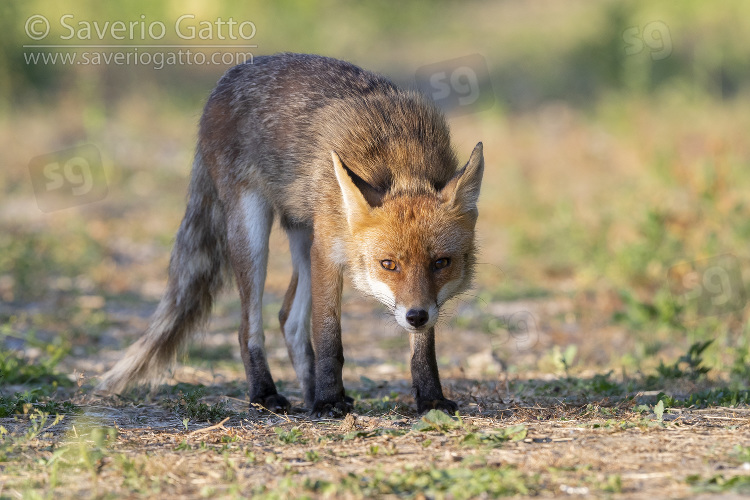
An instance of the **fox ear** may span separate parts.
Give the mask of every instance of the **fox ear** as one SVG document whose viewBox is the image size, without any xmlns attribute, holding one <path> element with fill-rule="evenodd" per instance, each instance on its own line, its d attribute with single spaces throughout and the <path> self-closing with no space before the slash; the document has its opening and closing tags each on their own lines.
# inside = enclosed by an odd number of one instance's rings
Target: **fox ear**
<svg viewBox="0 0 750 500">
<path fill-rule="evenodd" d="M 369 213 L 371 208 L 382 205 L 382 195 L 378 190 L 371 186 L 344 165 L 336 152 L 331 151 L 335 174 L 342 193 L 344 207 L 350 227 L 352 226 L 354 221 L 362 221 Z"/>
<path fill-rule="evenodd" d="M 483 152 L 483 146 L 480 141 L 475 147 L 466 165 L 453 176 L 441 190 L 439 194 L 443 202 L 457 208 L 461 213 L 477 211 L 477 203 L 480 192 L 480 188 L 482 180 L 484 167 Z"/>
</svg>

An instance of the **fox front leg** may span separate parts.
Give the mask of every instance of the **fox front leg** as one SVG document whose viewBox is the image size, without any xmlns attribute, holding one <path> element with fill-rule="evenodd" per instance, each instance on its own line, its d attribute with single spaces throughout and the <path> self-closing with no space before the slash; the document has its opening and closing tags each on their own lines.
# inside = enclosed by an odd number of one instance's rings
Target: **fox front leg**
<svg viewBox="0 0 750 500">
<path fill-rule="evenodd" d="M 313 241 L 311 253 L 312 309 L 311 313 L 312 325 L 312 340 L 315 362 L 315 397 L 311 414 L 315 417 L 330 416 L 338 417 L 346 415 L 352 410 L 352 399 L 345 396 L 342 375 L 344 361 L 340 322 L 341 310 L 341 297 L 343 281 L 342 269 L 328 259 L 329 252 Z"/>
<path fill-rule="evenodd" d="M 414 396 L 417 404 L 417 409 L 420 414 L 433 409 L 437 409 L 452 415 L 458 410 L 458 405 L 453 401 L 446 399 L 443 394 L 439 377 L 435 349 L 435 338 L 434 327 L 424 332 L 410 332 L 411 360 L 411 366 Z"/>
</svg>

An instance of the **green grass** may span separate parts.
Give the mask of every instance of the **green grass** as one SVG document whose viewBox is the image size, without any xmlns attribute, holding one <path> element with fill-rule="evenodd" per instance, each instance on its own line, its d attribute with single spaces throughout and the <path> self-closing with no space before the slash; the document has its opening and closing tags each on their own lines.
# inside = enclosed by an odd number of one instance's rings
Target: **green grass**
<svg viewBox="0 0 750 500">
<path fill-rule="evenodd" d="M 418 498 L 418 497 L 467 499 L 484 495 L 490 498 L 534 493 L 540 489 L 540 483 L 538 477 L 525 475 L 511 466 L 470 468 L 462 467 L 445 469 L 437 468 L 409 468 L 405 471 L 386 474 L 377 470 L 360 475 L 351 474 L 342 481 L 334 483 L 323 480 L 309 480 L 295 481 L 291 478 L 287 478 L 279 483 L 273 493 L 266 488 L 258 488 L 252 495 L 264 498 L 275 498 L 285 490 L 297 489 L 301 485 L 304 490 L 316 495 L 334 495 L 362 497 L 396 496 L 403 498 Z"/>
<path fill-rule="evenodd" d="M 288 430 L 282 428 L 276 427 L 273 429 L 277 436 L 278 441 L 283 444 L 304 444 L 308 441 L 302 436 L 304 436 L 303 432 L 297 427 L 294 427 Z"/>
<path fill-rule="evenodd" d="M 36 391 L 28 391 L 21 393 L 16 393 L 11 396 L 4 396 L 0 395 L 0 418 L 10 417 L 14 415 L 27 414 L 35 410 L 51 414 L 69 414 L 81 412 L 81 408 L 69 401 L 57 401 L 40 395 L 41 390 L 37 389 Z"/>
<path fill-rule="evenodd" d="M 750 403 L 750 390 L 741 390 L 722 387 L 720 388 L 714 388 L 690 394 L 683 398 L 674 398 L 666 395 L 660 394 L 659 399 L 665 401 L 668 407 L 694 407 L 698 408 L 715 407 L 747 407 Z"/>
<path fill-rule="evenodd" d="M 185 419 L 201 422 L 217 422 L 225 418 L 236 415 L 236 413 L 230 409 L 225 401 L 209 404 L 201 402 L 200 399 L 206 395 L 206 388 L 199 387 L 185 392 L 181 390 L 178 391 L 175 398 L 167 398 L 163 400 L 161 404 L 176 415 Z"/>
<path fill-rule="evenodd" d="M 655 368 L 655 372 L 631 377 L 625 377 L 619 380 L 615 379 L 613 371 L 588 377 L 565 376 L 553 381 L 517 381 L 511 386 L 513 391 L 522 396 L 529 395 L 535 398 L 551 398 L 556 400 L 578 404 L 588 401 L 598 401 L 605 397 L 615 402 L 633 398 L 638 392 L 663 389 L 679 381 L 687 381 L 708 387 L 688 394 L 670 396 L 661 392 L 656 399 L 664 401 L 667 407 L 677 407 L 746 406 L 750 403 L 750 389 L 746 382 L 742 384 L 734 382 L 729 384 L 719 381 L 712 381 L 708 378 L 711 368 L 705 365 L 703 357 L 714 341 L 692 343 L 686 353 L 669 363 L 660 362 Z"/>
<path fill-rule="evenodd" d="M 37 231 L 21 226 L 4 226 L 0 234 L 0 276 L 5 275 L 12 279 L 15 300 L 38 299 L 48 293 L 50 282 L 55 278 L 64 278 L 75 284 L 75 277 L 91 271 L 92 263 L 97 263 L 104 259 L 106 251 L 101 244 L 91 237 L 83 225 L 73 222 L 66 227 L 57 227 L 49 231 Z M 63 238 L 66 244 L 60 244 Z"/>
<path fill-rule="evenodd" d="M 464 435 L 460 439 L 462 444 L 473 448 L 479 446 L 485 446 L 493 448 L 502 446 L 502 444 L 508 441 L 519 441 L 526 438 L 528 429 L 525 425 L 520 424 L 507 427 L 495 432 L 470 432 Z"/>
<path fill-rule="evenodd" d="M 25 347 L 31 347 L 37 349 L 41 354 L 32 361 L 21 351 L 0 347 L 0 381 L 3 385 L 17 384 L 40 385 L 47 386 L 50 391 L 59 386 L 69 386 L 73 383 L 65 376 L 57 372 L 57 367 L 60 361 L 70 353 L 71 346 L 69 342 L 58 338 L 51 342 L 47 342 L 37 339 L 33 331 L 22 333 L 16 331 L 9 321 L 8 323 L 0 325 L 0 342 L 4 343 L 10 338 L 23 343 Z"/>
<path fill-rule="evenodd" d="M 722 474 L 718 474 L 709 478 L 705 478 L 698 475 L 691 475 L 686 479 L 696 493 L 727 493 L 750 494 L 750 476 L 744 475 L 740 475 L 731 477 L 727 477 Z"/>
</svg>

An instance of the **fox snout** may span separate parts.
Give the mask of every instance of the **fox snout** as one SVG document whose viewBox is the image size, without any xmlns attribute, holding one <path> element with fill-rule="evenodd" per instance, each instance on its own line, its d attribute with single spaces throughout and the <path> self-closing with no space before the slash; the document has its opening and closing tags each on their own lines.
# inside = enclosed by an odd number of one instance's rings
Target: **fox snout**
<svg viewBox="0 0 750 500">
<path fill-rule="evenodd" d="M 408 324 L 415 328 L 419 328 L 425 325 L 429 319 L 429 315 L 427 311 L 423 309 L 411 309 L 406 312 L 405 318 Z"/>
<path fill-rule="evenodd" d="M 437 304 L 428 307 L 417 306 L 411 307 L 397 305 L 394 311 L 394 315 L 397 322 L 401 327 L 409 331 L 417 331 L 429 329 L 434 326 L 439 316 Z"/>
</svg>

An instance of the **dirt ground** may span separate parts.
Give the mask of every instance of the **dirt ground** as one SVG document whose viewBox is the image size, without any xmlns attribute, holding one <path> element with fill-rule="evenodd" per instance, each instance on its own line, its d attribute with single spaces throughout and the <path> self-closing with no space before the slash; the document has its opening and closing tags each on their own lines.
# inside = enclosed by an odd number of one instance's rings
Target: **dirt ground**
<svg viewBox="0 0 750 500">
<path fill-rule="evenodd" d="M 144 328 L 154 301 L 109 300 L 100 306 L 110 322 L 94 351 L 78 345 L 57 369 L 78 377 L 79 387 L 58 389 L 50 399 L 75 403 L 81 409 L 56 423 L 52 414 L 42 423 L 33 413 L 0 419 L 5 431 L 4 457 L 0 462 L 0 498 L 65 497 L 134 498 L 155 496 L 221 498 L 260 496 L 271 498 L 328 497 L 484 498 L 508 495 L 637 498 L 657 497 L 680 498 L 717 494 L 724 498 L 738 498 L 750 489 L 750 408 L 669 408 L 657 415 L 656 390 L 629 389 L 614 396 L 590 383 L 596 373 L 583 371 L 567 375 L 517 368 L 538 366 L 555 343 L 577 343 L 588 358 L 609 342 L 609 351 L 622 335 L 615 326 L 592 329 L 593 318 L 577 314 L 592 299 L 568 295 L 510 300 L 460 300 L 445 317 L 438 335 L 438 357 L 446 395 L 460 403 L 461 419 L 418 418 L 414 410 L 408 367 L 408 339 L 380 307 L 347 288 L 343 316 L 346 388 L 357 400 L 354 414 L 344 419 L 310 419 L 303 408 L 299 390 L 275 319 L 288 270 L 283 237 L 275 234 L 266 301 L 267 344 L 271 369 L 281 390 L 295 405 L 290 415 L 273 415 L 248 406 L 236 339 L 239 305 L 233 292 L 222 298 L 208 333 L 196 341 L 163 387 L 154 393 L 135 392 L 125 397 L 98 397 L 90 390 L 97 377 L 121 355 L 120 346 L 129 344 Z M 683 380 L 664 390 L 674 394 L 693 389 Z M 503 318 L 503 325 L 487 325 L 487 318 Z M 516 372 L 506 369 L 510 359 Z"/>
</svg>

